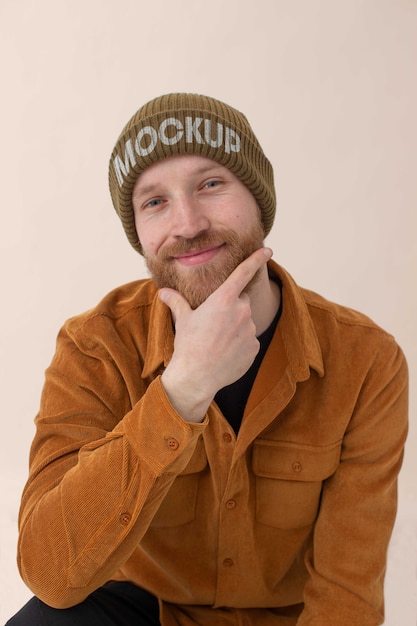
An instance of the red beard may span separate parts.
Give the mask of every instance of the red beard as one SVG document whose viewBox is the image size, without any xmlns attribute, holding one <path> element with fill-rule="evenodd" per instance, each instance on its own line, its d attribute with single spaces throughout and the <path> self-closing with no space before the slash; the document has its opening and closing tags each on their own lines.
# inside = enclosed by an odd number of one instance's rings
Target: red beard
<svg viewBox="0 0 417 626">
<path fill-rule="evenodd" d="M 262 247 L 264 234 L 261 224 L 257 222 L 246 234 L 240 237 L 233 230 L 224 230 L 204 233 L 191 239 L 182 239 L 168 247 L 161 249 L 156 257 L 152 258 L 145 256 L 148 267 L 158 287 L 168 287 L 176 290 L 183 295 L 193 309 L 201 305 L 228 277 L 239 264 L 256 250 Z M 192 251 L 204 249 L 208 247 L 222 245 L 224 249 L 219 252 L 219 259 L 216 258 L 203 265 L 187 268 L 180 272 L 174 257 Z M 248 291 L 257 278 L 256 274 L 244 291 Z"/>
</svg>

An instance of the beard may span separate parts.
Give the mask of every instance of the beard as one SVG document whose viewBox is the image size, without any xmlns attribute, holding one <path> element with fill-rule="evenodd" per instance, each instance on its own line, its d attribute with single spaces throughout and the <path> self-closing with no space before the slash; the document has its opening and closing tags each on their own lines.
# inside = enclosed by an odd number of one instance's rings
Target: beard
<svg viewBox="0 0 417 626">
<path fill-rule="evenodd" d="M 221 286 L 239 264 L 255 251 L 263 246 L 264 232 L 260 222 L 256 222 L 249 231 L 240 236 L 234 231 L 225 229 L 212 232 L 207 232 L 190 239 L 182 239 L 175 243 L 160 250 L 157 256 L 151 258 L 145 254 L 145 260 L 155 282 L 159 288 L 168 287 L 176 290 L 187 300 L 191 308 L 195 309 L 203 303 L 217 288 Z M 217 257 L 200 266 L 184 268 L 180 272 L 174 257 L 192 251 L 205 249 L 209 246 L 223 246 Z M 259 270 L 243 291 L 248 293 L 258 278 Z"/>
</svg>

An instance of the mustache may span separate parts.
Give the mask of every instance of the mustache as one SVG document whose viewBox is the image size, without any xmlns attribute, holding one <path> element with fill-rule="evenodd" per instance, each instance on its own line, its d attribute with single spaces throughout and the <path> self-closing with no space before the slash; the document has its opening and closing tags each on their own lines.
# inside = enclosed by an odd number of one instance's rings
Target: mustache
<svg viewBox="0 0 417 626">
<path fill-rule="evenodd" d="M 194 251 L 202 250 L 209 247 L 227 244 L 235 245 L 240 240 L 234 231 L 229 230 L 209 232 L 199 234 L 191 238 L 183 238 L 163 248 L 159 253 L 160 260 L 165 261 L 169 261 L 172 257 Z"/>
</svg>

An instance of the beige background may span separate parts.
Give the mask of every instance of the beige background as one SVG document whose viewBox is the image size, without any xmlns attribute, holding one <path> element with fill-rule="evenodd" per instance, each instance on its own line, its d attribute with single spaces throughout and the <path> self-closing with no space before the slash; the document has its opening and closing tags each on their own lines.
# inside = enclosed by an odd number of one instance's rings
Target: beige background
<svg viewBox="0 0 417 626">
<path fill-rule="evenodd" d="M 45 368 L 52 357 L 56 333 L 65 319 L 91 306 L 114 286 L 146 275 L 142 260 L 129 246 L 112 207 L 107 187 L 107 161 L 118 133 L 131 114 L 148 99 L 169 91 L 193 91 L 216 96 L 244 111 L 275 168 L 279 204 L 275 227 L 268 240 L 277 258 L 301 284 L 339 302 L 361 310 L 395 335 L 407 356 L 413 381 L 417 365 L 416 329 L 417 309 L 416 282 L 417 258 L 416 113 L 417 3 L 413 0 L 117 0 L 0 0 L 1 114 L 0 118 L 1 236 L 1 370 L 2 426 L 0 469 L 7 506 L 1 511 L 0 608 L 8 616 L 28 595 L 19 581 L 14 562 L 16 515 Z M 397 545 L 416 546 L 414 515 L 417 437 L 415 422 L 416 392 L 411 386 L 411 430 L 400 486 L 404 524 L 396 534 Z M 398 572 L 390 569 L 388 610 L 393 626 L 415 624 L 416 591 L 401 580 L 407 566 L 403 559 Z M 398 619 L 397 601 L 411 616 Z M 415 579 L 415 563 L 409 573 Z M 11 535 L 4 535 L 11 523 Z"/>
</svg>

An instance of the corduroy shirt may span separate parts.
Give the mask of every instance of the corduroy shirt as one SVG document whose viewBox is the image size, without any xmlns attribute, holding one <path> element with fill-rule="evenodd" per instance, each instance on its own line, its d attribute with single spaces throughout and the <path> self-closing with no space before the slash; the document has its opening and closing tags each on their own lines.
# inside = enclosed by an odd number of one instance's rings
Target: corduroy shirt
<svg viewBox="0 0 417 626">
<path fill-rule="evenodd" d="M 375 626 L 383 622 L 383 584 L 387 548 L 397 508 L 397 477 L 401 464 L 407 428 L 407 369 L 405 359 L 394 339 L 365 316 L 298 287 L 285 270 L 271 261 L 268 269 L 282 280 L 283 312 L 248 399 L 238 437 L 213 401 L 202 423 L 186 423 L 170 404 L 159 378 L 173 352 L 173 331 L 169 309 L 159 300 L 153 280 L 137 281 L 114 290 L 95 308 L 68 321 L 59 333 L 55 356 L 48 368 L 30 456 L 30 475 L 23 495 L 20 514 L 19 565 L 23 579 L 39 598 L 57 608 L 72 606 L 109 580 L 129 580 L 159 597 L 162 626 L 325 626 Z"/>
</svg>

